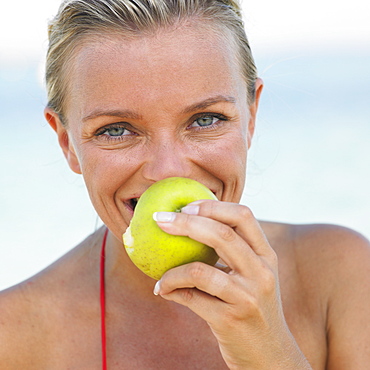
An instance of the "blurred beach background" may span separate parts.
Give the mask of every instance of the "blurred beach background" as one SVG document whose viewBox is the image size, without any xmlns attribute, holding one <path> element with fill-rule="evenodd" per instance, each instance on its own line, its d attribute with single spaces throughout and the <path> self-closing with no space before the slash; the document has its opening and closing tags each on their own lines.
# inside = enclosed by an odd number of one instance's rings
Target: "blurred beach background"
<svg viewBox="0 0 370 370">
<path fill-rule="evenodd" d="M 251 207 L 258 219 L 295 223 L 326 223 L 337 224 L 352 228 L 370 238 L 370 24 L 370 4 L 364 0 L 355 0 L 341 3 L 333 0 L 314 0 L 304 3 L 291 0 L 256 0 L 243 2 L 247 31 L 259 71 L 265 85 L 258 117 L 258 124 L 248 161 L 247 183 L 242 202 Z M 44 60 L 47 43 L 47 22 L 57 11 L 60 0 L 20 0 L 2 4 L 0 15 L 0 225 L 0 289 L 6 288 L 33 275 L 60 257 L 98 227 L 101 223 L 91 205 L 82 178 L 69 169 L 58 146 L 56 136 L 44 120 L 43 114 L 46 98 L 43 80 Z"/>
</svg>

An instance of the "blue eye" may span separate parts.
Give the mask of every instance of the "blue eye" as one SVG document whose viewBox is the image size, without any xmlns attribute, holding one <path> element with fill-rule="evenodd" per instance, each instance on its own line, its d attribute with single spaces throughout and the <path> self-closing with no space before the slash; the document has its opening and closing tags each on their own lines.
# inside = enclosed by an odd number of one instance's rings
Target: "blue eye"
<svg viewBox="0 0 370 370">
<path fill-rule="evenodd" d="M 122 136 L 126 130 L 126 128 L 122 127 L 111 127 L 106 129 L 103 134 L 111 136 Z"/>
<path fill-rule="evenodd" d="M 98 136 L 104 137 L 108 139 L 120 138 L 124 136 L 126 136 L 131 134 L 133 133 L 124 126 L 120 124 L 113 124 L 115 125 L 111 125 L 103 127 L 97 131 L 95 135 Z"/>
<path fill-rule="evenodd" d="M 202 127 L 207 126 L 209 126 L 216 122 L 218 119 L 216 117 L 210 116 L 206 116 L 196 119 L 195 121 L 198 125 Z"/>
<path fill-rule="evenodd" d="M 220 115 L 212 114 L 207 114 L 199 117 L 194 120 L 190 127 L 208 127 L 218 123 L 220 121 L 225 121 L 226 119 L 226 117 Z"/>
</svg>

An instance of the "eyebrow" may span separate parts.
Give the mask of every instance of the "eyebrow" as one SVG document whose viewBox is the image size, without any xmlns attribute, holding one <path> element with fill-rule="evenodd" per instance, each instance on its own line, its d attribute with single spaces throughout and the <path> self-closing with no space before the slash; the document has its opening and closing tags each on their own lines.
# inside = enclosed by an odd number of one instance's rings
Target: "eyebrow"
<svg viewBox="0 0 370 370">
<path fill-rule="evenodd" d="M 201 110 L 218 103 L 224 102 L 231 103 L 235 104 L 236 100 L 234 97 L 230 96 L 218 95 L 219 96 L 212 97 L 197 103 L 193 104 L 185 109 L 184 111 L 183 109 L 183 113 L 190 113 L 194 111 Z"/>
<path fill-rule="evenodd" d="M 131 110 L 127 109 L 128 110 L 97 110 L 92 112 L 82 119 L 83 122 L 103 116 L 108 116 L 124 118 L 135 119 L 139 120 L 142 119 L 142 116 Z"/>
<path fill-rule="evenodd" d="M 133 119 L 139 120 L 143 118 L 141 115 L 133 111 L 128 109 L 124 110 L 103 110 L 97 109 L 99 110 L 94 111 L 83 118 L 82 121 L 86 121 L 94 119 L 103 116 L 108 116 Z M 185 114 L 204 109 L 215 104 L 224 102 L 231 103 L 235 104 L 236 100 L 234 97 L 230 96 L 218 95 L 219 96 L 212 97 L 197 103 L 191 105 L 183 110 L 182 113 Z"/>
</svg>

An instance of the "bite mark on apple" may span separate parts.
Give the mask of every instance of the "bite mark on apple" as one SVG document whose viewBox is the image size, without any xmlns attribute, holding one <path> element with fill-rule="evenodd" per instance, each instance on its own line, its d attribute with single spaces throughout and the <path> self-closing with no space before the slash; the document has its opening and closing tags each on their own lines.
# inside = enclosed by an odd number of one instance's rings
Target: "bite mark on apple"
<svg viewBox="0 0 370 370">
<path fill-rule="evenodd" d="M 134 246 L 134 238 L 132 235 L 130 225 L 126 230 L 126 231 L 123 236 L 124 244 L 129 255 L 130 254 L 134 252 L 133 244 Z"/>
</svg>

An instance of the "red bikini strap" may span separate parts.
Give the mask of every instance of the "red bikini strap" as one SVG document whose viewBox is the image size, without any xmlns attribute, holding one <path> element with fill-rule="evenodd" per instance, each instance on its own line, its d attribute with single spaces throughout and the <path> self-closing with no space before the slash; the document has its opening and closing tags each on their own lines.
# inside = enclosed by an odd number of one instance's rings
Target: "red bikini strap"
<svg viewBox="0 0 370 370">
<path fill-rule="evenodd" d="M 106 338 L 105 315 L 105 249 L 108 232 L 108 227 L 104 234 L 101 251 L 100 262 L 100 296 L 101 318 L 101 331 L 102 353 L 102 369 L 107 370 L 106 344 Z"/>
</svg>

